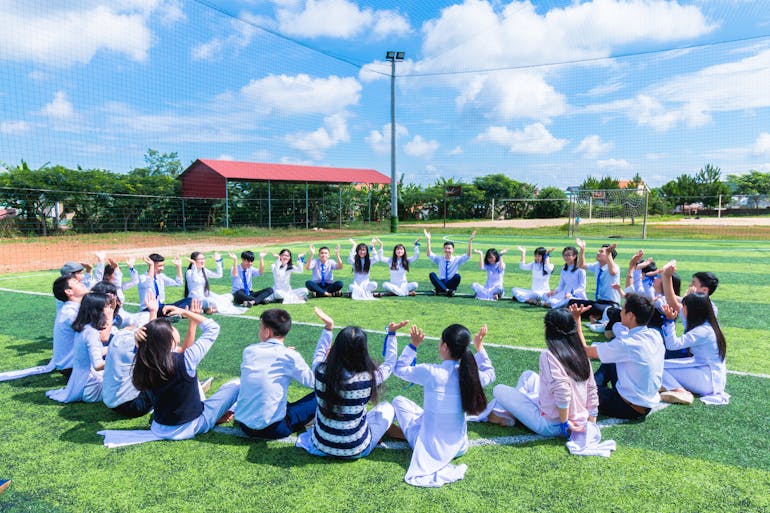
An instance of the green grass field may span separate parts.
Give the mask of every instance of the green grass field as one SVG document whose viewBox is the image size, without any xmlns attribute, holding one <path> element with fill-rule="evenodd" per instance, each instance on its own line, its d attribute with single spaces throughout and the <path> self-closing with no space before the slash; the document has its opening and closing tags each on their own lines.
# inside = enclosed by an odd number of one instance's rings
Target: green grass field
<svg viewBox="0 0 770 513">
<path fill-rule="evenodd" d="M 409 450 L 377 448 L 367 459 L 349 462 L 313 458 L 288 443 L 252 441 L 218 430 L 184 442 L 158 442 L 117 449 L 104 449 L 98 429 L 144 429 L 148 418 L 123 420 L 100 404 L 60 404 L 45 398 L 44 391 L 65 385 L 63 376 L 53 374 L 0 383 L 0 478 L 14 479 L 10 489 L 0 497 L 0 511 L 562 511 L 692 511 L 770 511 L 770 432 L 767 421 L 770 392 L 770 286 L 766 277 L 770 272 L 770 242 L 654 241 L 619 240 L 619 263 L 624 272 L 631 254 L 641 248 L 661 262 L 675 257 L 684 282 L 698 270 L 711 270 L 721 278 L 714 298 L 728 343 L 728 369 L 748 374 L 729 374 L 727 391 L 733 396 L 728 406 L 672 406 L 650 416 L 645 422 L 610 425 L 603 430 L 603 437 L 616 440 L 619 449 L 608 459 L 571 457 L 560 440 L 536 438 L 525 428 L 469 424 L 469 434 L 476 445 L 459 460 L 470 466 L 464 480 L 435 490 L 412 488 L 402 480 L 410 459 Z M 419 295 L 413 298 L 383 298 L 376 302 L 355 302 L 345 299 L 316 300 L 303 305 L 287 305 L 296 323 L 288 340 L 309 360 L 319 333 L 312 307 L 320 304 L 340 325 L 357 324 L 369 330 L 372 354 L 379 356 L 386 323 L 408 318 L 425 329 L 429 337 L 437 337 L 446 325 L 458 321 L 475 331 L 483 322 L 489 326 L 489 352 L 497 372 L 497 383 L 514 384 L 521 370 L 537 368 L 537 350 L 543 347 L 543 309 L 506 301 L 480 302 L 468 297 L 443 298 Z M 51 332 L 55 311 L 49 288 L 56 271 L 0 276 L 0 372 L 47 363 L 51 354 Z M 215 376 L 215 387 L 238 375 L 242 348 L 256 340 L 259 305 L 241 317 L 215 316 L 223 328 L 219 339 L 198 369 L 201 377 Z M 475 242 L 478 249 L 509 247 L 505 287 L 529 286 L 529 273 L 519 271 L 517 245 L 526 245 L 529 255 L 536 245 L 561 248 L 572 242 L 562 238 L 513 237 L 481 231 Z M 386 384 L 387 399 L 401 393 L 421 403 L 422 391 L 393 377 Z M 470 282 L 484 280 L 475 257 L 461 269 L 463 280 L 459 293 L 470 295 Z M 409 275 L 428 291 L 427 273 L 433 268 L 422 254 Z M 411 243 L 418 234 L 381 235 L 388 250 L 396 242 Z M 420 350 L 420 361 L 437 360 L 435 339 Z M 381 283 L 389 274 L 381 263 L 373 267 L 372 278 Z M 229 279 L 211 280 L 214 292 L 229 292 Z M 468 235 L 453 231 L 460 252 L 464 250 Z M 169 300 L 181 298 L 182 289 L 168 289 Z M 127 291 L 127 302 L 137 303 L 136 288 Z M 290 399 L 299 398 L 306 390 L 293 386 Z M 440 248 L 442 234 L 434 231 L 434 251 Z M 588 240 L 588 251 L 592 255 L 600 241 Z M 350 267 L 336 274 L 348 282 Z M 271 276 L 260 278 L 259 285 L 269 286 Z M 343 239 L 343 259 L 350 245 Z M 589 294 L 594 287 L 589 274 Z"/>
</svg>

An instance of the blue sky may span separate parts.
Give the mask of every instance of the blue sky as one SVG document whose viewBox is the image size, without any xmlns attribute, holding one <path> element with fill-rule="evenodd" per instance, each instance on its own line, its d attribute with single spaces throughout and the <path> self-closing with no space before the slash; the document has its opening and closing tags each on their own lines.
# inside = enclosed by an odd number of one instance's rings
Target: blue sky
<svg viewBox="0 0 770 513">
<path fill-rule="evenodd" d="M 720 167 L 724 175 L 770 170 L 770 1 L 715 0 L 690 2 L 597 0 L 589 2 L 422 1 L 412 2 L 332 0 L 130 0 L 0 1 L 0 161 L 14 166 L 23 159 L 35 168 L 48 163 L 125 172 L 141 165 L 147 148 L 178 153 L 184 165 L 201 158 L 373 168 L 390 175 L 390 65 L 384 59 L 386 49 L 406 51 L 406 60 L 396 65 L 397 171 L 407 183 L 430 184 L 442 177 L 467 181 L 496 172 L 540 186 L 566 187 L 580 183 L 588 176 L 628 179 L 638 172 L 650 186 L 659 186 L 681 174 L 693 174 L 707 163 Z"/>
</svg>

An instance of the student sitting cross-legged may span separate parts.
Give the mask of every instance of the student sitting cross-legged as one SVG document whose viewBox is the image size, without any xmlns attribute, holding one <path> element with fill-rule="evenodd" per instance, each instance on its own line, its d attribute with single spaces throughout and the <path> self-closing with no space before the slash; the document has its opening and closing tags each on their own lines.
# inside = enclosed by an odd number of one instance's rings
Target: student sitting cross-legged
<svg viewBox="0 0 770 513">
<path fill-rule="evenodd" d="M 460 256 L 454 256 L 454 243 L 450 241 L 446 241 L 443 246 L 443 255 L 437 255 L 432 252 L 431 245 L 431 233 L 425 228 L 424 233 L 426 238 L 427 252 L 427 256 L 432 262 L 438 266 L 438 273 L 434 272 L 430 273 L 429 278 L 435 290 L 436 295 L 444 294 L 448 297 L 453 296 L 461 281 L 461 276 L 458 272 L 460 266 L 467 262 L 471 256 L 472 252 L 472 243 L 477 231 L 473 231 L 470 236 L 468 242 L 467 252 Z"/>
<path fill-rule="evenodd" d="M 627 295 L 621 311 L 621 323 L 629 330 L 606 343 L 595 343 L 591 346 L 586 345 L 581 323 L 577 322 L 577 331 L 587 356 L 593 359 L 598 359 L 603 363 L 595 373 L 599 399 L 599 414 L 626 419 L 644 419 L 660 401 L 659 390 L 662 384 L 664 352 L 663 342 L 660 332 L 647 326 L 647 322 L 654 310 L 649 298 L 633 293 Z M 570 309 L 574 315 L 584 314 L 591 306 L 570 305 Z"/>
<path fill-rule="evenodd" d="M 319 248 L 318 255 L 318 259 L 314 258 L 315 252 L 315 246 L 310 244 L 310 254 L 304 269 L 312 270 L 312 279 L 305 282 L 306 288 L 312 293 L 314 297 L 322 297 L 341 296 L 341 290 L 343 287 L 343 281 L 334 281 L 333 271 L 342 269 L 343 265 L 340 255 L 340 245 L 337 243 L 335 254 L 336 261 L 330 260 L 330 251 L 328 247 L 324 246 Z"/>
<path fill-rule="evenodd" d="M 296 445 L 314 455 L 350 459 L 360 458 L 369 454 L 376 446 L 393 421 L 395 413 L 391 404 L 387 402 L 377 403 L 381 393 L 379 389 L 392 372 L 397 358 L 396 331 L 407 324 L 408 320 L 389 324 L 385 344 L 385 361 L 379 366 L 374 363 L 369 354 L 367 335 L 360 327 L 350 326 L 343 328 L 332 343 L 333 320 L 317 307 L 315 312 L 325 325 L 313 361 L 317 407 L 313 428 L 300 435 Z M 375 406 L 367 413 L 366 406 L 371 401 Z"/>
<path fill-rule="evenodd" d="M 292 380 L 307 388 L 312 388 L 315 382 L 313 372 L 298 352 L 283 343 L 292 326 L 291 315 L 284 309 L 267 309 L 260 314 L 259 342 L 248 346 L 244 349 L 241 367 L 241 390 L 235 410 L 235 423 L 246 435 L 259 438 L 276 439 L 288 436 L 292 433 L 304 431 L 306 425 L 314 416 L 316 408 L 316 396 L 312 391 L 300 399 L 291 403 L 287 402 L 289 384 Z"/>
</svg>

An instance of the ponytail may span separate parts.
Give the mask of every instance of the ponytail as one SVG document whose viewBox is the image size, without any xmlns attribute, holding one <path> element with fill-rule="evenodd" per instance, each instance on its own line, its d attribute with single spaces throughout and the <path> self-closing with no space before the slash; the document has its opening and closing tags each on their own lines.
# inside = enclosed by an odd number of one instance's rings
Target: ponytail
<svg viewBox="0 0 770 513">
<path fill-rule="evenodd" d="M 452 358 L 459 361 L 459 370 L 458 374 L 462 408 L 467 414 L 474 415 L 482 412 L 487 406 L 487 400 L 479 378 L 479 373 L 477 364 L 470 349 L 471 335 L 467 328 L 458 324 L 449 325 L 442 333 L 441 340 L 446 344 Z"/>
</svg>

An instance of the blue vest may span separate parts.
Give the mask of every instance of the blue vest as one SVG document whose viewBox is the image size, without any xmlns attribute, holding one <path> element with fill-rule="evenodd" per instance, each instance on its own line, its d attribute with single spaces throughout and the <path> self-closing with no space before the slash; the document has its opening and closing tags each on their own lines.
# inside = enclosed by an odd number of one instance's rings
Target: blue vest
<svg viewBox="0 0 770 513">
<path fill-rule="evenodd" d="M 174 374 L 166 384 L 148 391 L 153 405 L 153 419 L 160 424 L 168 426 L 179 426 L 196 419 L 203 413 L 204 406 L 201 400 L 197 375 L 190 377 L 187 372 L 183 353 L 176 353 L 172 355 L 174 362 Z"/>
</svg>

